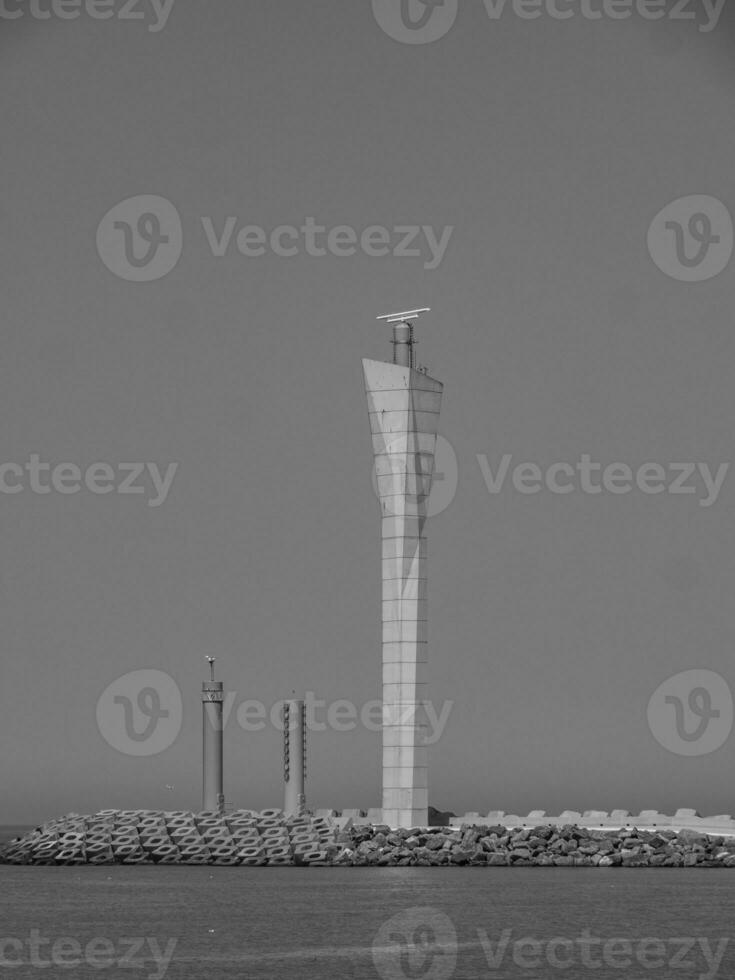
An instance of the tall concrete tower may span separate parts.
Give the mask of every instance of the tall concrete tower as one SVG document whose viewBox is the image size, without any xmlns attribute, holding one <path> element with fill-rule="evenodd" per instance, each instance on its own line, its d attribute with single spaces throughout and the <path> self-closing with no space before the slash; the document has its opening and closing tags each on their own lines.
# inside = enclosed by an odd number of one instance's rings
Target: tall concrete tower
<svg viewBox="0 0 735 980">
<path fill-rule="evenodd" d="M 306 761 L 306 729 L 305 702 L 301 700 L 289 700 L 284 703 L 283 715 L 284 725 L 284 779 L 285 783 L 284 804 L 284 813 L 288 816 L 298 816 L 304 813 L 306 808 L 305 795 Z"/>
<path fill-rule="evenodd" d="M 432 483 L 437 430 L 444 385 L 415 368 L 413 322 L 425 309 L 379 317 L 393 325 L 393 362 L 363 359 L 363 364 L 381 514 L 382 536 L 383 778 L 383 821 L 394 827 L 422 826 L 428 824 L 428 765 L 426 741 L 427 722 L 424 704 L 427 696 L 427 502 Z"/>
<path fill-rule="evenodd" d="M 223 812 L 224 808 L 223 777 L 223 682 L 215 680 L 214 671 L 215 657 L 206 657 L 210 665 L 211 680 L 202 684 L 203 758 L 203 810 Z"/>
</svg>

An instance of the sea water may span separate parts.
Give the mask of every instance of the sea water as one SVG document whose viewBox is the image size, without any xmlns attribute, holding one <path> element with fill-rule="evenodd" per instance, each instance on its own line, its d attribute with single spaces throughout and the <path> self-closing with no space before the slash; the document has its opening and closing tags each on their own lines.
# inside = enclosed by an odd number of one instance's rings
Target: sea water
<svg viewBox="0 0 735 980">
<path fill-rule="evenodd" d="M 735 974 L 735 871 L 710 869 L 482 868 L 231 868 L 119 865 L 92 867 L 0 867 L 0 889 L 4 906 L 1 935 L 4 976 L 19 978 L 148 978 L 176 980 L 350 980 L 445 980 L 471 978 L 559 978 L 563 980 L 659 978 L 663 980 L 732 980 Z"/>
</svg>

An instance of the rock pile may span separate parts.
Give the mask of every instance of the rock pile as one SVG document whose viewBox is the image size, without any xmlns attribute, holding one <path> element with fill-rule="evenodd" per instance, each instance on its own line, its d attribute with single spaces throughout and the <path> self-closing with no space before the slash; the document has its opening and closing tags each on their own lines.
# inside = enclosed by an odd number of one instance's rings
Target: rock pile
<svg viewBox="0 0 735 980">
<path fill-rule="evenodd" d="M 503 826 L 479 827 L 465 825 L 453 833 L 445 829 L 391 831 L 386 827 L 360 827 L 350 829 L 351 844 L 345 844 L 342 852 L 333 859 L 334 864 L 391 866 L 400 865 L 431 866 L 594 867 L 735 867 L 735 840 L 684 831 L 678 834 L 667 830 L 652 832 L 629 829 L 614 832 L 592 831 L 570 825 L 559 828 L 541 826 L 531 829 L 509 830 Z"/>
<path fill-rule="evenodd" d="M 548 825 L 512 830 L 500 825 L 425 828 L 393 830 L 386 825 L 354 824 L 352 820 L 307 815 L 288 819 L 279 810 L 256 812 L 241 810 L 223 815 L 211 812 L 109 811 L 89 816 L 72 815 L 46 824 L 0 851 L 0 863 L 46 865 L 111 864 L 194 864 L 260 866 L 360 866 L 621 867 L 735 867 L 735 838 L 699 834 L 695 831 L 625 829 L 614 831 L 589 830 L 572 825 L 553 827 Z"/>
</svg>

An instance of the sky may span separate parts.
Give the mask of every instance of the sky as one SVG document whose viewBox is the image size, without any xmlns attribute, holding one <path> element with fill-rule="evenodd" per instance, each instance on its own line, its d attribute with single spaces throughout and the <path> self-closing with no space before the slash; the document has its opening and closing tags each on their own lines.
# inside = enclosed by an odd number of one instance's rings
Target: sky
<svg viewBox="0 0 735 980">
<path fill-rule="evenodd" d="M 732 261 L 735 12 L 689 1 L 695 20 L 646 19 L 635 6 L 627 19 L 589 18 L 581 3 L 501 8 L 475 0 L 426 11 L 435 40 L 401 22 L 399 1 L 175 0 L 163 24 L 160 6 L 141 0 L 128 20 L 121 0 L 99 11 L 6 1 L 1 14 L 0 267 L 3 281 L 0 601 L 3 621 L 0 823 L 33 823 L 67 812 L 113 808 L 197 809 L 201 792 L 201 686 L 214 655 L 232 707 L 225 730 L 226 799 L 239 806 L 261 809 L 282 803 L 281 732 L 269 722 L 254 732 L 246 701 L 270 707 L 294 692 L 362 708 L 380 697 L 380 528 L 360 358 L 390 359 L 389 335 L 378 314 L 430 306 L 417 327 L 417 358 L 445 387 L 440 431 L 458 461 L 455 493 L 449 451 L 443 458 L 437 512 L 429 521 L 430 700 L 450 711 L 430 751 L 430 803 L 457 812 L 697 808 L 703 815 L 735 812 L 731 788 L 735 559 L 735 472 L 718 470 L 732 461 L 735 266 Z M 307 799 L 312 807 L 380 806 L 380 734 L 363 723 L 310 733 Z M 588 492 L 577 467 L 586 455 L 604 467 L 659 465 L 624 492 Z M 514 469 L 521 463 L 556 472 L 564 493 Z M 669 492 L 685 465 L 692 493 Z M 492 493 L 490 487 L 507 456 L 507 479 Z"/>
</svg>

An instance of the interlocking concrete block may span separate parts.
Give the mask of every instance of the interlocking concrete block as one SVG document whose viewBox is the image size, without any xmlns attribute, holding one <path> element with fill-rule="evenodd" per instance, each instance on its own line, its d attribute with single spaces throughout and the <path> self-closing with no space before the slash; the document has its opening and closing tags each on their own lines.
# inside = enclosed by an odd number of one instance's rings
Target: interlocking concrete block
<svg viewBox="0 0 735 980">
<path fill-rule="evenodd" d="M 640 826 L 666 826 L 671 824 L 673 818 L 658 811 L 652 810 L 644 810 L 637 816 L 632 819 Z"/>
</svg>

